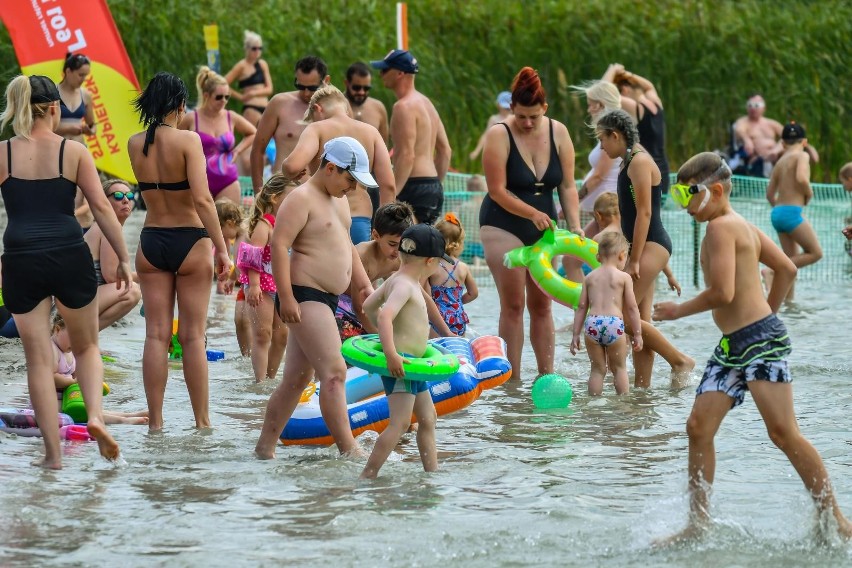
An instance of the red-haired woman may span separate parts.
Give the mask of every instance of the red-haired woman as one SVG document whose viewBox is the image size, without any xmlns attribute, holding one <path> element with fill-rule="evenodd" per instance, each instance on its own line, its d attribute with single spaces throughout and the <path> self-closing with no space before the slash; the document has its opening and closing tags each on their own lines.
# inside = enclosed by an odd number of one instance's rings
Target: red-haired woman
<svg viewBox="0 0 852 568">
<path fill-rule="evenodd" d="M 574 178 L 574 147 L 567 128 L 559 122 L 544 116 L 548 107 L 545 93 L 538 75 L 531 67 L 523 67 L 513 81 L 511 103 L 513 115 L 487 130 L 483 154 L 483 163 L 488 191 L 480 210 L 480 234 L 487 263 L 497 286 L 501 307 L 498 333 L 506 340 L 514 377 L 521 377 L 521 354 L 524 341 L 523 318 L 525 303 L 530 315 L 530 338 L 537 362 L 537 374 L 553 373 L 555 340 L 550 298 L 535 285 L 525 269 L 509 269 L 503 266 L 503 255 L 511 249 L 535 243 L 556 218 L 554 195 L 556 190 L 571 231 L 582 235 L 578 212 L 578 198 Z"/>
</svg>

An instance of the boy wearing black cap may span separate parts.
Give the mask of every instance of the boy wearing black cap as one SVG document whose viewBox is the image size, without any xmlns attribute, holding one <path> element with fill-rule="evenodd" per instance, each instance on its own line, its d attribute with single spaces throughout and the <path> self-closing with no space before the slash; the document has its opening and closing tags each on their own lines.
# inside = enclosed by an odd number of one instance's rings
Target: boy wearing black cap
<svg viewBox="0 0 852 568">
<path fill-rule="evenodd" d="M 810 157 L 806 150 L 807 140 L 804 128 L 795 122 L 789 122 L 782 128 L 782 137 L 783 153 L 773 169 L 767 188 L 767 199 L 773 207 L 771 214 L 771 222 L 778 234 L 782 249 L 798 268 L 810 265 L 821 259 L 823 254 L 815 232 L 812 227 L 802 214 L 803 208 L 813 198 L 813 192 L 809 182 L 810 172 Z M 766 268 L 763 272 L 767 287 L 771 287 L 772 272 Z M 786 299 L 791 301 L 793 294 L 792 287 Z"/>
<path fill-rule="evenodd" d="M 388 278 L 365 302 L 364 309 L 367 316 L 377 327 L 391 377 L 382 377 L 389 406 L 389 425 L 379 436 L 360 478 L 375 478 L 390 454 L 408 428 L 413 410 L 418 422 L 417 442 L 424 471 L 437 471 L 437 457 L 435 439 L 436 411 L 426 382 L 405 380 L 403 353 L 415 357 L 421 357 L 426 350 L 429 333 L 429 321 L 420 283 L 433 272 L 439 258 L 453 262 L 445 253 L 445 241 L 440 232 L 432 226 L 419 224 L 407 228 L 402 234 L 399 247 L 401 264 L 399 270 Z"/>
</svg>

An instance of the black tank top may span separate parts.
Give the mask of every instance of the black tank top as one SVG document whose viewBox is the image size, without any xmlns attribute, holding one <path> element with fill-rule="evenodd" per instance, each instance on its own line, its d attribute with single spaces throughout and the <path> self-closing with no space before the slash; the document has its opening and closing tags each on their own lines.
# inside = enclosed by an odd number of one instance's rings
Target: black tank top
<svg viewBox="0 0 852 568">
<path fill-rule="evenodd" d="M 629 166 L 636 154 L 642 150 L 633 153 L 625 163 L 618 176 L 617 189 L 618 201 L 621 218 L 621 225 L 624 236 L 632 243 L 637 215 L 635 191 L 628 174 Z M 654 242 L 662 246 L 671 254 L 672 250 L 671 240 L 661 221 L 661 193 L 662 181 L 651 189 L 651 215 L 646 242 Z"/>
<path fill-rule="evenodd" d="M 7 151 L 9 176 L 0 187 L 8 217 L 8 223 L 3 236 L 4 248 L 6 252 L 33 252 L 82 243 L 82 230 L 74 215 L 74 203 L 77 184 L 63 177 L 63 159 L 65 140 L 63 139 L 60 146 L 59 157 L 59 176 L 49 179 L 20 179 L 12 176 L 12 161 L 11 140 L 7 140 Z"/>
<path fill-rule="evenodd" d="M 645 109 L 642 118 L 638 121 L 637 126 L 641 144 L 653 159 L 659 168 L 664 179 L 664 184 L 667 189 L 668 181 L 669 167 L 667 157 L 665 151 L 665 120 L 664 111 L 661 106 L 657 105 L 657 114 L 652 114 L 646 105 L 639 103 Z"/>
</svg>

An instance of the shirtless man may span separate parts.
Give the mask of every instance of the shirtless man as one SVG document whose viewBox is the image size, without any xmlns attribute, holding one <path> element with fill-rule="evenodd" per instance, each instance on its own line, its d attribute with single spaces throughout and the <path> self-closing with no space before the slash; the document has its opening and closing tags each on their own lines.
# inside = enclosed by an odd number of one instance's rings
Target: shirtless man
<svg viewBox="0 0 852 568">
<path fill-rule="evenodd" d="M 371 62 L 372 67 L 380 69 L 384 86 L 394 91 L 398 101 L 394 104 L 390 125 L 390 133 L 394 148 L 393 161 L 397 199 L 409 203 L 413 208 L 417 222 L 433 224 L 441 213 L 444 200 L 442 182 L 448 170 L 451 154 L 451 150 L 443 124 L 432 102 L 415 89 L 414 80 L 419 68 L 417 61 L 407 50 L 393 50 L 382 60 Z M 381 196 L 383 204 L 387 203 L 385 196 Z"/>
<path fill-rule="evenodd" d="M 292 152 L 305 126 L 302 122 L 312 95 L 330 80 L 326 63 L 321 58 L 314 56 L 306 56 L 297 62 L 295 69 L 294 91 L 277 94 L 270 100 L 257 126 L 257 131 L 251 150 L 250 161 L 252 182 L 255 194 L 259 192 L 263 184 L 263 172 L 265 151 L 270 139 L 274 138 L 276 146 L 276 158 L 272 168 L 273 173 L 279 171 L 284 158 Z"/>
<path fill-rule="evenodd" d="M 808 221 L 803 218 L 802 211 L 814 195 L 810 183 L 810 158 L 806 151 L 807 143 L 804 127 L 792 121 L 784 126 L 781 134 L 783 149 L 783 154 L 774 167 L 766 191 L 767 199 L 772 206 L 771 219 L 773 227 L 777 232 L 782 249 L 798 268 L 810 265 L 820 260 L 823 255 L 816 233 Z M 771 286 L 771 270 L 765 269 L 763 274 L 768 286 Z M 786 299 L 791 301 L 793 293 L 792 285 Z"/>
<path fill-rule="evenodd" d="M 352 286 L 370 286 L 357 253 L 348 236 L 351 220 L 348 206 L 341 198 L 355 189 L 357 183 L 375 187 L 375 181 L 370 173 L 367 153 L 356 139 L 341 136 L 326 143 L 320 167 L 306 182 L 292 191 L 280 206 L 271 242 L 273 272 L 278 292 L 274 307 L 290 330 L 284 365 L 283 379 L 270 397 L 261 434 L 255 450 L 259 459 L 273 459 L 280 434 L 299 402 L 301 394 L 315 372 L 321 385 L 320 404 L 323 418 L 340 452 L 346 454 L 357 454 L 362 452 L 351 431 L 344 388 L 346 366 L 340 352 L 341 344 L 334 315 L 339 295 Z"/>
<path fill-rule="evenodd" d="M 371 125 L 377 129 L 386 145 L 388 140 L 388 115 L 384 104 L 374 98 L 369 97 L 372 79 L 370 69 L 364 62 L 355 62 L 347 69 L 345 82 L 346 88 L 345 95 L 351 106 L 353 118 Z"/>
<path fill-rule="evenodd" d="M 349 106 L 343 93 L 333 85 L 326 85 L 313 94 L 303 121 L 309 123 L 299 138 L 295 148 L 282 162 L 282 172 L 293 179 L 307 168 L 312 175 L 319 168 L 322 149 L 329 140 L 342 136 L 349 136 L 357 140 L 366 150 L 371 170 L 385 201 L 393 201 L 395 197 L 394 178 L 388 150 L 377 128 L 348 116 Z M 360 184 L 357 189 L 347 194 L 352 220 L 350 235 L 353 244 L 369 241 L 373 214 L 373 204 L 367 191 Z"/>
<path fill-rule="evenodd" d="M 762 177 L 768 177 L 771 169 L 770 165 L 776 162 L 783 152 L 783 148 L 779 140 L 783 127 L 778 121 L 764 117 L 766 103 L 760 94 L 754 94 L 746 101 L 747 115 L 739 118 L 734 125 L 735 138 L 741 142 L 747 164 L 747 175 Z M 815 163 L 819 161 L 818 154 L 815 149 L 808 147 L 808 152 Z"/>
</svg>

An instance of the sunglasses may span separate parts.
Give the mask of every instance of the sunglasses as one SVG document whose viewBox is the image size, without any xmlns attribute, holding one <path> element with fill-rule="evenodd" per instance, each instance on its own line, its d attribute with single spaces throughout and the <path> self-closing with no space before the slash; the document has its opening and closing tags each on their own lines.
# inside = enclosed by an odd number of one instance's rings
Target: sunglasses
<svg viewBox="0 0 852 568">
<path fill-rule="evenodd" d="M 131 191 L 125 192 L 116 191 L 109 194 L 108 193 L 108 197 L 113 197 L 117 201 L 121 201 L 125 198 L 131 201 L 135 201 L 135 192 Z"/>
<path fill-rule="evenodd" d="M 307 90 L 311 92 L 315 92 L 321 88 L 323 84 L 308 86 L 300 84 L 297 80 L 294 80 L 294 86 L 296 90 L 300 91 Z"/>
<path fill-rule="evenodd" d="M 263 47 L 261 46 L 254 46 L 250 48 L 252 52 L 253 51 L 262 51 L 263 49 Z"/>
<path fill-rule="evenodd" d="M 365 92 L 369 92 L 373 86 L 369 85 L 350 85 L 349 87 L 351 91 L 358 92 L 363 91 Z"/>
<path fill-rule="evenodd" d="M 214 96 L 217 101 L 219 101 L 223 100 L 227 101 L 231 98 L 229 94 L 218 94 Z"/>
<path fill-rule="evenodd" d="M 766 107 L 764 102 L 750 102 L 748 103 L 747 104 L 747 108 L 752 109 L 758 109 Z"/>
</svg>

